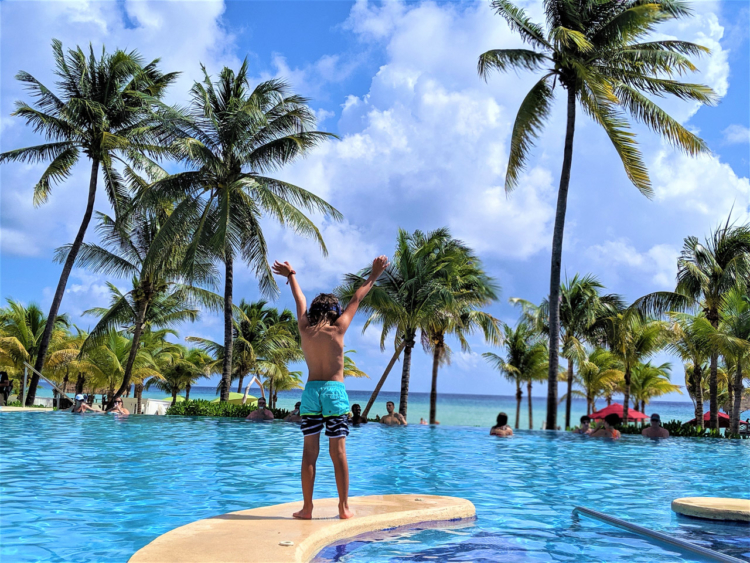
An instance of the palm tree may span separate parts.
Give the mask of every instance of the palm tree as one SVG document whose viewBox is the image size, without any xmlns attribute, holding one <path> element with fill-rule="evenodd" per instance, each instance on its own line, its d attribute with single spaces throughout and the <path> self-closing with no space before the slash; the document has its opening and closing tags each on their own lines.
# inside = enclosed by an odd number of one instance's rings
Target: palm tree
<svg viewBox="0 0 750 563">
<path fill-rule="evenodd" d="M 586 356 L 585 344 L 596 344 L 596 339 L 603 319 L 623 309 L 624 305 L 620 296 L 613 294 L 601 295 L 601 290 L 605 288 L 594 276 L 588 275 L 581 277 L 577 274 L 570 280 L 566 280 L 560 285 L 559 315 L 561 354 L 568 360 L 566 381 L 567 385 L 565 420 L 565 428 L 571 427 L 570 415 L 572 402 L 575 363 Z M 537 323 L 541 331 L 547 333 L 549 329 L 549 321 L 550 309 L 548 300 L 544 300 L 539 307 Z"/>
<path fill-rule="evenodd" d="M 720 312 L 721 319 L 718 328 L 714 328 L 705 317 L 697 319 L 695 325 L 697 335 L 724 356 L 727 369 L 727 389 L 731 400 L 726 411 L 730 414 L 730 433 L 739 434 L 740 407 L 743 388 L 743 366 L 747 366 L 750 361 L 750 294 L 746 288 L 738 285 L 733 288 L 723 296 Z"/>
<path fill-rule="evenodd" d="M 319 229 L 301 210 L 320 212 L 340 221 L 342 215 L 322 199 L 299 187 L 265 175 L 309 153 L 312 148 L 334 135 L 311 130 L 315 123 L 314 115 L 307 105 L 307 99 L 290 93 L 287 85 L 279 79 L 260 83 L 250 91 L 246 60 L 237 73 L 225 67 L 214 84 L 204 67 L 204 81 L 193 85 L 189 116 L 171 115 L 183 137 L 172 147 L 189 170 L 169 176 L 154 183 L 145 198 L 180 201 L 157 240 L 157 253 L 173 244 L 176 238 L 190 238 L 185 261 L 190 273 L 195 258 L 204 248 L 225 265 L 224 304 L 224 354 L 222 369 L 221 401 L 228 399 L 231 384 L 233 343 L 232 300 L 234 262 L 238 256 L 247 263 L 257 276 L 262 294 L 274 294 L 278 292 L 267 258 L 267 247 L 260 220 L 267 214 L 300 234 L 314 238 L 326 254 L 326 250 Z"/>
<path fill-rule="evenodd" d="M 145 386 L 147 390 L 154 387 L 162 391 L 170 393 L 172 397 L 171 407 L 176 403 L 177 396 L 180 391 L 186 390 L 186 400 L 189 400 L 189 391 L 192 385 L 199 379 L 210 376 L 213 359 L 205 351 L 195 348 L 189 348 L 175 343 L 172 347 L 171 353 L 164 358 L 160 367 L 160 376 L 149 379 Z"/>
<path fill-rule="evenodd" d="M 344 378 L 348 377 L 361 378 L 369 378 L 369 375 L 362 370 L 358 368 L 355 362 L 351 356 L 351 354 L 355 354 L 357 350 L 346 350 L 344 357 Z"/>
<path fill-rule="evenodd" d="M 597 347 L 587 353 L 583 361 L 579 362 L 579 367 L 575 382 L 583 388 L 587 404 L 587 416 L 596 411 L 596 399 L 603 396 L 611 396 L 621 379 L 621 366 L 618 360 L 609 351 Z"/>
<path fill-rule="evenodd" d="M 403 230 L 399 230 L 394 258 L 360 305 L 360 309 L 370 314 L 362 330 L 366 330 L 371 324 L 381 324 L 381 349 L 385 351 L 385 344 L 390 334 L 394 333 L 394 354 L 364 411 L 367 412 L 401 351 L 404 351 L 399 411 L 405 418 L 407 413 L 412 351 L 416 344 L 416 336 L 419 331 L 428 331 L 437 316 L 454 302 L 453 296 L 445 284 L 440 269 L 444 266 L 445 258 L 439 250 L 452 240 L 447 227 L 427 233 L 418 230 L 411 234 Z M 345 306 L 359 286 L 364 284 L 370 272 L 368 268 L 356 274 L 345 275 L 345 284 L 335 290 Z"/>
<path fill-rule="evenodd" d="M 687 237 L 684 241 L 683 249 L 678 261 L 677 286 L 674 292 L 656 292 L 645 296 L 635 301 L 634 306 L 647 314 L 663 314 L 671 311 L 702 310 L 707 320 L 714 329 L 718 329 L 721 318 L 721 309 L 724 297 L 728 293 L 739 283 L 745 283 L 750 276 L 750 225 L 734 226 L 728 221 L 715 230 L 702 244 L 697 237 Z M 718 431 L 718 366 L 719 348 L 714 348 L 710 355 L 709 399 L 710 403 L 710 428 Z"/>
<path fill-rule="evenodd" d="M 133 289 L 125 294 L 120 293 L 113 285 L 109 284 L 113 297 L 110 307 L 106 309 L 97 308 L 90 311 L 100 316 L 100 320 L 89 336 L 92 342 L 115 328 L 122 327 L 132 331 L 133 343 L 118 390 L 111 397 L 108 407 L 130 387 L 132 371 L 142 332 L 149 326 L 156 328 L 170 326 L 186 320 L 195 321 L 199 311 L 188 307 L 199 305 L 217 311 L 221 310 L 221 297 L 194 284 L 212 287 L 215 283 L 215 268 L 210 260 L 197 261 L 188 281 L 183 260 L 186 246 L 178 243 L 157 252 L 153 243 L 169 216 L 169 208 L 137 206 L 117 221 L 103 213 L 98 213 L 99 223 L 97 231 L 104 245 L 82 244 L 75 263 L 93 271 L 133 279 Z M 57 260 L 63 262 L 70 251 L 70 244 L 58 249 Z M 128 167 L 129 176 L 139 182 L 133 187 L 143 189 L 145 183 Z"/>
<path fill-rule="evenodd" d="M 631 308 L 623 312 L 612 316 L 606 319 L 606 340 L 612 354 L 621 364 L 620 371 L 623 381 L 622 385 L 623 401 L 623 421 L 627 424 L 633 369 L 653 355 L 665 348 L 671 335 L 666 322 L 645 318 Z"/>
<path fill-rule="evenodd" d="M 637 364 L 633 368 L 632 373 L 630 394 L 633 398 L 634 408 L 645 414 L 645 407 L 653 398 L 676 392 L 682 394 L 679 386 L 670 382 L 671 365 L 667 362 L 657 366 L 649 362 Z"/>
<path fill-rule="evenodd" d="M 696 424 L 699 428 L 703 426 L 704 408 L 704 378 L 707 365 L 711 352 L 704 339 L 698 336 L 695 326 L 696 319 L 703 316 L 703 312 L 696 315 L 685 313 L 669 313 L 672 324 L 670 328 L 672 335 L 666 348 L 682 360 L 685 370 L 686 387 L 690 396 L 694 403 Z"/>
<path fill-rule="evenodd" d="M 516 397 L 517 405 L 515 423 L 515 428 L 518 429 L 520 424 L 520 409 L 522 397 L 521 383 L 530 379 L 536 379 L 540 370 L 546 368 L 547 354 L 545 346 L 539 339 L 536 329 L 522 319 L 514 329 L 507 325 L 503 326 L 504 336 L 502 344 L 506 351 L 505 358 L 487 351 L 483 356 L 493 368 L 498 370 L 510 381 L 516 383 Z"/>
<path fill-rule="evenodd" d="M 47 325 L 47 319 L 39 306 L 33 303 L 26 306 L 10 298 L 6 298 L 8 306 L 0 309 L 0 363 L 8 372 L 11 379 L 19 378 L 19 383 L 22 379 L 21 375 L 24 371 L 24 362 L 35 363 L 41 350 L 42 339 Z M 66 315 L 59 315 L 52 324 L 54 330 L 50 336 L 50 341 L 54 346 L 58 346 L 68 338 L 67 330 L 70 325 Z"/>
<path fill-rule="evenodd" d="M 647 198 L 653 195 L 648 173 L 625 114 L 644 124 L 689 154 L 694 155 L 708 150 L 704 142 L 684 127 L 653 102 L 651 97 L 671 94 L 683 100 L 713 103 L 716 94 L 704 85 L 680 83 L 672 77 L 697 69 L 687 56 L 709 52 L 705 47 L 679 40 L 643 41 L 660 23 L 689 15 L 689 8 L 679 0 L 645 0 L 637 2 L 624 2 L 620 0 L 583 0 L 575 3 L 564 0 L 545 0 L 544 5 L 548 26 L 546 35 L 542 26 L 531 21 L 522 10 L 507 0 L 493 0 L 492 7 L 524 41 L 537 49 L 503 49 L 487 51 L 479 57 L 478 73 L 486 79 L 492 70 L 542 70 L 543 76 L 530 90 L 519 109 L 512 132 L 510 153 L 505 185 L 507 192 L 515 188 L 534 144 L 550 114 L 555 86 L 559 84 L 567 93 L 567 118 L 564 153 L 553 236 L 550 283 L 550 357 L 548 377 L 547 428 L 556 428 L 559 323 L 559 293 L 564 225 L 572 163 L 577 101 L 586 114 L 604 129 L 623 163 L 628 178 Z"/>
<path fill-rule="evenodd" d="M 158 59 L 144 66 L 142 58 L 134 50 L 128 53 L 118 50 L 108 55 L 103 48 L 101 56 L 97 59 L 91 46 L 88 58 L 80 47 L 65 54 L 61 41 L 53 40 L 52 46 L 60 95 L 56 94 L 27 72 L 22 71 L 15 77 L 25 84 L 34 99 L 34 106 L 18 101 L 13 115 L 19 116 L 50 143 L 0 153 L 0 164 L 11 161 L 30 163 L 51 161 L 34 188 L 34 205 L 46 203 L 54 185 L 67 179 L 82 153 L 90 159 L 91 165 L 87 205 L 80 227 L 67 255 L 47 319 L 57 317 L 68 279 L 93 213 L 100 166 L 103 173 L 106 195 L 118 215 L 126 192 L 121 176 L 114 166 L 115 162 L 143 153 L 156 157 L 164 153 L 168 136 L 159 119 L 151 110 L 153 103 L 161 97 L 167 87 L 176 77 L 177 73 L 163 74 L 158 68 Z M 41 373 L 55 323 L 48 323 L 42 336 L 34 368 Z M 33 405 L 39 376 L 33 374 L 26 405 Z"/>
</svg>

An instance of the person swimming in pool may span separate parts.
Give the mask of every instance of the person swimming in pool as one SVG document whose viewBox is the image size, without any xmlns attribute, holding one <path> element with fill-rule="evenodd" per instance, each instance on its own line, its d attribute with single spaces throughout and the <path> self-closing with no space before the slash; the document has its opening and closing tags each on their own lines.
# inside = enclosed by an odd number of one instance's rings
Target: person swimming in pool
<svg viewBox="0 0 750 563">
<path fill-rule="evenodd" d="M 621 423 L 621 417 L 615 413 L 611 413 L 604 417 L 603 427 L 598 429 L 589 435 L 596 438 L 601 437 L 614 439 L 618 439 L 621 437 L 621 433 L 614 427 Z"/>
<path fill-rule="evenodd" d="M 295 301 L 301 345 L 309 371 L 308 379 L 302 396 L 300 412 L 302 419 L 301 427 L 304 437 L 301 475 L 303 498 L 303 508 L 292 515 L 296 518 L 311 519 L 313 510 L 313 494 L 320 433 L 325 425 L 325 433 L 329 438 L 329 452 L 333 463 L 339 499 L 338 511 L 341 519 L 351 518 L 353 514 L 348 507 L 348 494 L 349 476 L 345 445 L 345 439 L 349 432 L 348 425 L 349 402 L 344 383 L 344 336 L 360 304 L 388 265 L 388 257 L 380 256 L 373 261 L 370 276 L 356 291 L 343 312 L 336 295 L 320 293 L 312 302 L 308 311 L 306 299 L 297 280 L 296 272 L 288 262 L 275 262 L 272 269 L 275 274 L 287 278 Z"/>
<path fill-rule="evenodd" d="M 387 401 L 386 406 L 387 414 L 381 418 L 381 423 L 390 426 L 407 426 L 407 422 L 404 416 L 397 412 L 394 412 L 395 406 L 392 401 Z"/>
</svg>

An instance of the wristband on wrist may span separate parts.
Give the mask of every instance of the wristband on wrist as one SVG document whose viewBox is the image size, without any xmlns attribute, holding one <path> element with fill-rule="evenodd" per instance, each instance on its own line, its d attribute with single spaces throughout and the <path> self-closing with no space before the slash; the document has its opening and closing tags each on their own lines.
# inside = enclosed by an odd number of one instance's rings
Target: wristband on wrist
<svg viewBox="0 0 750 563">
<path fill-rule="evenodd" d="M 289 279 L 292 275 L 296 275 L 296 271 L 293 270 L 288 274 L 287 279 L 287 286 L 289 283 Z"/>
</svg>

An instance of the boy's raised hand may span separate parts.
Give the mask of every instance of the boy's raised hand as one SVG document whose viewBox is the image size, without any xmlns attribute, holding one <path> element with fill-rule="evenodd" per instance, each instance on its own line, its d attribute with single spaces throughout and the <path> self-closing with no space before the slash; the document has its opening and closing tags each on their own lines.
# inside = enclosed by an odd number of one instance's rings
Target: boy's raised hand
<svg viewBox="0 0 750 563">
<path fill-rule="evenodd" d="M 383 273 L 389 264 L 388 258 L 384 255 L 382 255 L 373 260 L 371 272 L 371 279 L 376 280 Z"/>
<path fill-rule="evenodd" d="M 274 274 L 288 278 L 291 273 L 292 273 L 293 269 L 289 262 L 279 262 L 278 260 L 273 263 L 272 270 Z"/>
</svg>

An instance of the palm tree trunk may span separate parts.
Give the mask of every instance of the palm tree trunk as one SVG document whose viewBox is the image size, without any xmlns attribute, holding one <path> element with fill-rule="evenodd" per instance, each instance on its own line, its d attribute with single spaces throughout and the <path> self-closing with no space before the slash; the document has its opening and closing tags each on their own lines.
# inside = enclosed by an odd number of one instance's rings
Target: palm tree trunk
<svg viewBox="0 0 750 563">
<path fill-rule="evenodd" d="M 607 406 L 610 406 L 612 401 L 612 397 L 611 395 L 607 395 L 606 398 Z"/>
<path fill-rule="evenodd" d="M 142 401 L 143 383 L 135 384 L 134 395 L 137 400 L 136 409 L 135 414 L 141 414 L 142 408 Z"/>
<path fill-rule="evenodd" d="M 407 414 L 410 372 L 412 350 L 415 344 L 414 334 L 408 334 L 406 340 L 406 345 L 404 351 L 404 358 L 402 372 L 401 388 L 400 393 L 399 413 L 406 418 Z"/>
<path fill-rule="evenodd" d="M 186 386 L 186 392 L 185 401 L 187 402 L 189 399 L 190 392 L 192 387 L 190 383 L 189 382 Z"/>
<path fill-rule="evenodd" d="M 516 407 L 515 429 L 519 429 L 520 421 L 520 409 L 522 398 L 522 392 L 519 379 L 516 379 L 517 390 L 516 391 L 517 409 Z"/>
<path fill-rule="evenodd" d="M 695 363 L 694 368 L 694 374 L 693 376 L 695 388 L 695 404 L 696 426 L 701 429 L 704 427 L 704 408 L 703 395 L 704 391 L 703 386 L 703 378 L 701 366 Z"/>
<path fill-rule="evenodd" d="M 376 386 L 362 414 L 363 418 L 367 418 L 369 412 L 376 399 L 384 383 L 392 368 L 406 344 L 402 343 L 395 351 L 384 372 Z"/>
<path fill-rule="evenodd" d="M 142 332 L 145 326 L 145 319 L 150 297 L 143 297 L 138 304 L 138 312 L 132 341 L 124 374 L 122 383 L 117 392 L 108 399 L 107 409 L 111 409 L 114 405 L 115 399 L 121 396 L 130 386 L 130 381 L 132 374 L 133 365 L 139 350 L 139 345 Z"/>
<path fill-rule="evenodd" d="M 66 369 L 66 373 L 63 379 L 62 386 L 62 391 L 65 395 L 67 388 L 67 387 L 69 380 L 69 376 L 67 371 Z"/>
<path fill-rule="evenodd" d="M 224 316 L 224 353 L 222 369 L 222 375 L 220 395 L 220 401 L 225 403 L 229 398 L 231 378 L 233 338 L 232 307 L 233 273 L 233 258 L 229 249 L 226 250 L 225 265 Z"/>
<path fill-rule="evenodd" d="M 67 284 L 68 279 L 80 249 L 94 209 L 99 165 L 98 160 L 94 159 L 92 163 L 87 204 L 83 219 L 73 243 L 65 261 L 63 268 L 47 319 L 45 327 L 39 346 L 32 376 L 28 387 L 25 405 L 29 406 L 33 405 L 39 378 L 36 372 L 42 372 L 52 333 Z"/>
<path fill-rule="evenodd" d="M 269 400 L 268 402 L 272 409 L 273 407 L 274 409 L 274 391 L 273 378 L 270 378 L 269 383 Z"/>
<path fill-rule="evenodd" d="M 739 358 L 737 364 L 734 381 L 735 392 L 734 395 L 734 399 L 732 407 L 732 417 L 730 431 L 731 434 L 739 434 L 739 427 L 740 413 L 743 387 L 742 376 L 743 378 L 742 369 L 742 358 Z"/>
<path fill-rule="evenodd" d="M 172 391 L 172 402 L 170 406 L 174 406 L 176 404 L 176 400 L 178 391 L 177 388 L 173 388 Z"/>
<path fill-rule="evenodd" d="M 529 429 L 533 431 L 533 419 L 532 396 L 532 382 L 530 379 L 527 383 L 528 404 L 529 416 Z"/>
<path fill-rule="evenodd" d="M 569 358 L 568 360 L 567 377 L 567 390 L 566 403 L 565 426 L 566 430 L 571 427 L 571 423 L 570 419 L 571 415 L 572 395 L 572 387 L 574 375 L 574 369 L 573 360 Z"/>
<path fill-rule="evenodd" d="M 85 375 L 81 373 L 79 373 L 76 381 L 75 390 L 75 394 L 82 394 L 83 392 L 85 381 Z"/>
<path fill-rule="evenodd" d="M 558 393 L 557 384 L 559 364 L 559 337 L 560 329 L 559 306 L 561 265 L 564 229 L 568 193 L 572 164 L 574 131 L 575 127 L 575 88 L 571 84 L 568 88 L 567 113 L 567 120 L 563 163 L 559 187 L 553 236 L 550 279 L 549 308 L 549 360 L 546 428 L 552 430 L 557 429 L 557 415 Z"/>
<path fill-rule="evenodd" d="M 586 415 L 589 416 L 592 412 L 593 406 L 593 400 L 591 395 L 588 391 L 586 399 L 587 403 L 587 408 Z"/>
<path fill-rule="evenodd" d="M 244 374 L 240 374 L 239 377 L 239 381 L 237 391 L 237 393 L 241 393 L 244 378 Z"/>
<path fill-rule="evenodd" d="M 625 381 L 623 403 L 623 423 L 627 425 L 629 410 L 630 393 L 631 377 L 631 372 L 628 366 L 625 371 L 624 377 Z"/>
<path fill-rule="evenodd" d="M 711 355 L 710 364 L 709 387 L 710 418 L 708 428 L 717 430 L 719 429 L 718 422 L 718 353 L 716 352 Z"/>
<path fill-rule="evenodd" d="M 430 398 L 430 403 L 429 424 L 436 424 L 436 413 L 437 391 L 437 384 L 439 364 L 441 353 L 441 349 L 440 345 L 436 345 L 433 354 L 432 376 L 432 380 Z"/>
<path fill-rule="evenodd" d="M 727 403 L 725 407 L 725 411 L 729 414 L 730 419 L 729 424 L 730 429 L 731 429 L 733 422 L 732 416 L 733 418 L 734 391 L 733 378 L 731 374 L 727 372 Z"/>
</svg>

